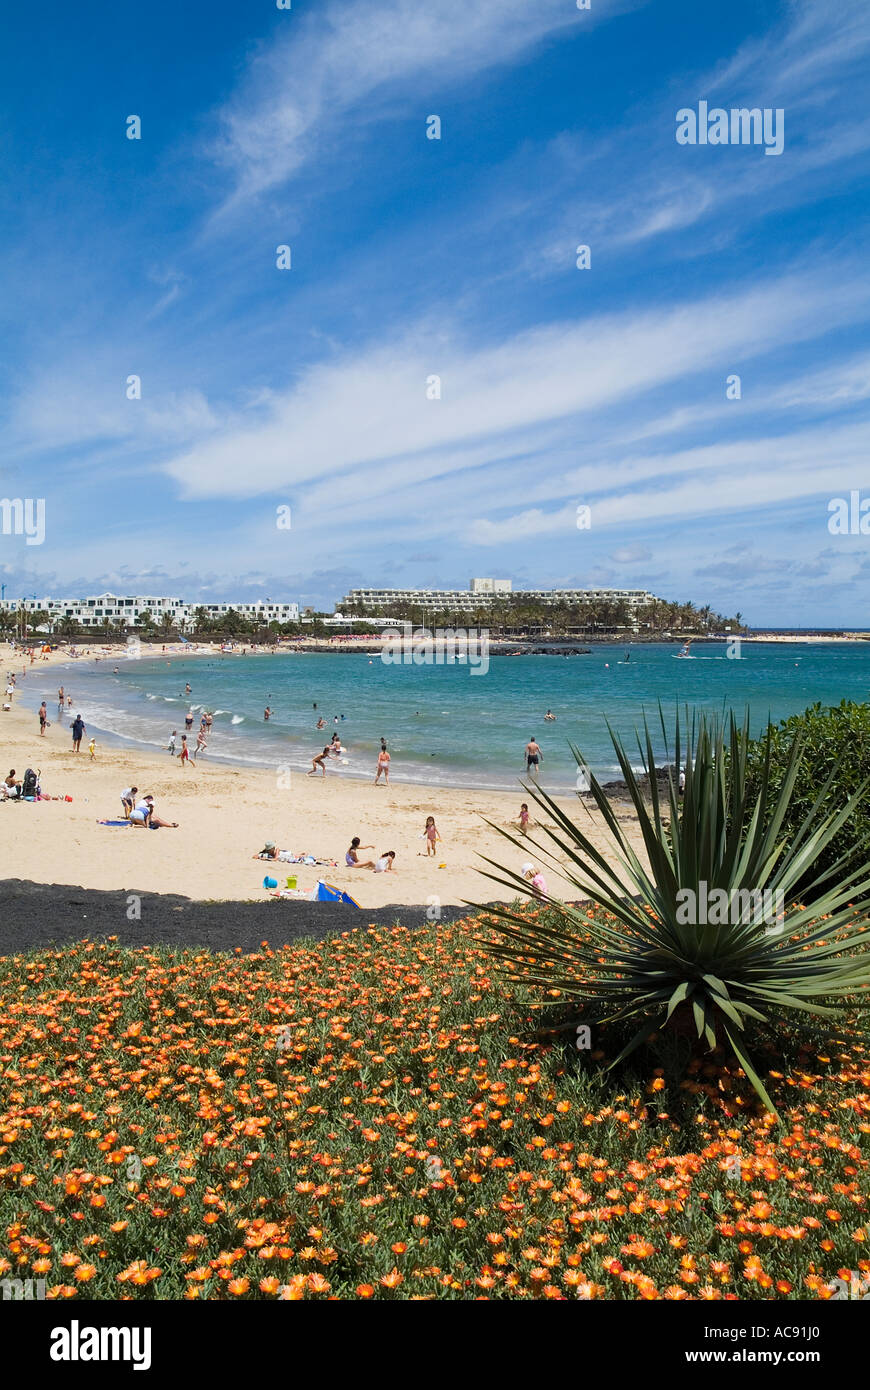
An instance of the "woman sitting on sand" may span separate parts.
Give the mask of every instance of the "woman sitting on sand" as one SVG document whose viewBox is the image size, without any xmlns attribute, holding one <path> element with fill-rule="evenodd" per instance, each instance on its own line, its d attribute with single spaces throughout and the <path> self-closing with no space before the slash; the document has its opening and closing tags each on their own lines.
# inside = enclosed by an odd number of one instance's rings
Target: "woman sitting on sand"
<svg viewBox="0 0 870 1390">
<path fill-rule="evenodd" d="M 370 860 L 364 862 L 359 859 L 359 850 L 364 849 L 373 848 L 373 845 L 365 846 L 361 846 L 360 841 L 360 837 L 354 837 L 351 842 L 350 846 L 346 853 L 345 860 L 347 866 L 365 869 L 375 869 L 375 862 Z"/>
<path fill-rule="evenodd" d="M 15 777 L 15 770 L 13 767 L 3 782 L 4 798 L 13 799 L 19 797 L 21 793 L 21 782 Z"/>
</svg>

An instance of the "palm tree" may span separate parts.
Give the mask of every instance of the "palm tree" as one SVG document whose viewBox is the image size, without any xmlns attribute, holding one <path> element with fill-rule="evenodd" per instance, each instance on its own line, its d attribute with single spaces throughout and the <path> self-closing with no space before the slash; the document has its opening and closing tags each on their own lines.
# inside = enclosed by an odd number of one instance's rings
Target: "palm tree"
<svg viewBox="0 0 870 1390">
<path fill-rule="evenodd" d="M 32 610 L 29 616 L 29 622 L 32 629 L 34 630 L 40 627 L 49 626 L 51 622 L 51 614 L 46 610 L 42 609 Z"/>
</svg>

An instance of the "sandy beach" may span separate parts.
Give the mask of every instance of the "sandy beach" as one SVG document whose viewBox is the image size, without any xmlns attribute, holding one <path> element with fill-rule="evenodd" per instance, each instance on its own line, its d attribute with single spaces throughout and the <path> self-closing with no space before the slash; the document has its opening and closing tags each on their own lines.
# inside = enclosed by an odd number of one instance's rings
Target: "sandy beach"
<svg viewBox="0 0 870 1390">
<path fill-rule="evenodd" d="M 331 770 L 325 779 L 210 763 L 205 756 L 198 766 L 182 767 L 177 757 L 97 745 L 96 761 L 89 758 L 86 733 L 79 755 L 73 753 L 69 717 L 58 723 L 56 701 L 47 708 L 51 727 L 40 737 L 37 700 L 20 674 L 24 658 L 3 652 L 3 673 L 19 672 L 11 710 L 0 714 L 4 761 L 0 777 L 13 767 L 20 779 L 28 766 L 40 770 L 43 794 L 73 799 L 0 804 L 0 834 L 4 843 L 3 877 L 126 892 L 172 893 L 199 900 L 268 900 L 262 880 L 268 873 L 282 884 L 293 874 L 300 890 L 309 891 L 320 877 L 346 890 L 366 909 L 398 904 L 485 902 L 513 896 L 482 875 L 482 856 L 493 858 L 515 871 L 528 859 L 543 867 L 550 895 L 576 899 L 577 891 L 530 848 L 515 848 L 485 822 L 511 830 L 524 796 L 518 781 L 516 793 L 352 781 Z M 99 820 L 121 817 L 120 791 L 132 785 L 154 796 L 157 815 L 179 826 L 156 831 L 100 825 Z M 396 871 L 386 874 L 346 867 L 343 857 L 353 835 L 369 847 L 362 859 L 394 849 Z M 251 857 L 269 840 L 282 849 L 336 861 L 337 865 L 271 864 Z M 598 811 L 588 812 L 573 796 L 559 803 L 593 829 L 596 844 L 609 842 Z M 434 858 L 425 856 L 424 825 L 432 814 L 442 838 Z M 69 662 L 68 652 L 57 652 L 39 670 Z M 58 674 L 75 699 L 74 669 Z M 636 824 L 627 809 L 625 823 L 637 845 Z M 531 802 L 532 823 L 541 819 Z"/>
</svg>

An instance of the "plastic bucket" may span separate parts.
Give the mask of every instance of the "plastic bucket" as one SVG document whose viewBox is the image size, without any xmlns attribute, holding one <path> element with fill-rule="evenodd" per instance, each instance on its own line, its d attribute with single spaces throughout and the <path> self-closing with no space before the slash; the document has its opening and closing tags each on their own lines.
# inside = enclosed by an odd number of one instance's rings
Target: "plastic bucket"
<svg viewBox="0 0 870 1390">
<path fill-rule="evenodd" d="M 296 889 L 297 885 L 297 876 L 288 876 L 286 880 L 286 885 L 287 889 Z"/>
</svg>

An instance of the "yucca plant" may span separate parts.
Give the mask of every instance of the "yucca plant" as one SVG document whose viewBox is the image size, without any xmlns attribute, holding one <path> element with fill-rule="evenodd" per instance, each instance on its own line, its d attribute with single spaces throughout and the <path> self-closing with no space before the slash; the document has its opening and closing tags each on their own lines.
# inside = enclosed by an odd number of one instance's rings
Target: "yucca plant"
<svg viewBox="0 0 870 1390">
<path fill-rule="evenodd" d="M 656 1032 L 691 1010 L 698 1036 L 712 1049 L 725 1039 L 767 1108 L 776 1111 L 748 1055 L 745 1037 L 748 1022 L 779 1025 L 785 1012 L 837 1019 L 847 1006 L 866 1008 L 870 1000 L 870 953 L 857 949 L 870 899 L 869 833 L 808 883 L 807 874 L 867 795 L 868 778 L 848 803 L 832 813 L 826 809 L 828 778 L 796 831 L 782 833 L 801 757 L 801 738 L 792 742 L 778 790 L 771 796 L 771 743 L 768 737 L 757 796 L 750 799 L 746 782 L 749 719 L 687 716 L 685 743 L 677 714 L 673 749 L 659 709 L 667 765 L 658 769 L 647 721 L 636 740 L 649 785 L 646 796 L 619 736 L 607 725 L 641 832 L 646 863 L 634 850 L 597 779 L 586 771 L 586 783 L 611 837 L 613 854 L 608 858 L 546 792 L 528 784 L 527 792 L 554 822 L 543 843 L 501 832 L 527 855 L 530 843 L 606 917 L 551 899 L 538 919 L 530 919 L 507 907 L 496 909 L 501 940 L 488 948 L 510 973 L 594 1007 L 598 1021 L 637 1020 L 638 1029 L 610 1066 L 615 1066 Z M 496 871 L 486 876 L 530 896 L 528 882 L 492 860 L 485 860 Z M 685 763 L 685 795 L 679 795 L 678 770 Z M 586 767 L 578 748 L 570 746 L 579 767 Z M 778 906 L 773 921 L 764 904 Z M 716 911 L 703 911 L 699 905 L 716 903 Z"/>
</svg>

